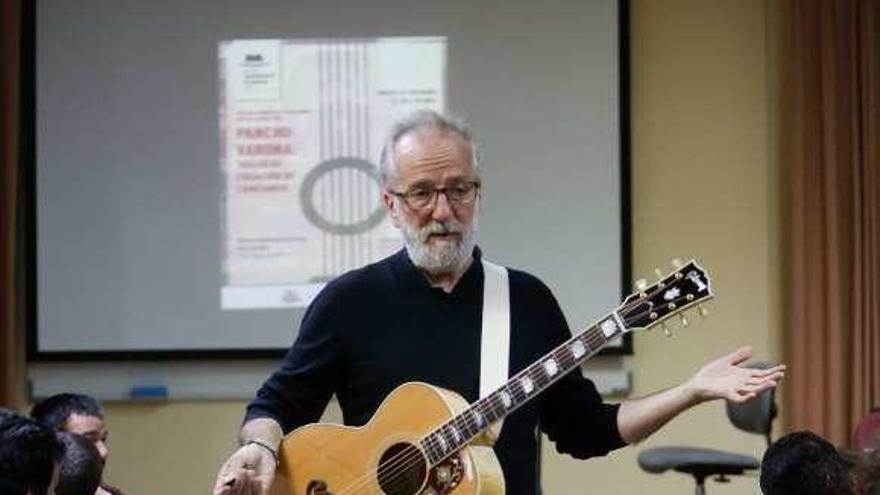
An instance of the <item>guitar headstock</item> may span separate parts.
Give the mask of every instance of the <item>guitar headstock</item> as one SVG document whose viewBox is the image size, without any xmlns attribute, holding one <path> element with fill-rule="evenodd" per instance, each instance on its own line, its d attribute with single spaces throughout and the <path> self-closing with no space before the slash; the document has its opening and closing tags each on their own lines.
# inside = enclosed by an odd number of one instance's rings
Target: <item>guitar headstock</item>
<svg viewBox="0 0 880 495">
<path fill-rule="evenodd" d="M 673 316 L 714 297 L 708 275 L 694 260 L 690 260 L 652 285 L 646 285 L 624 299 L 617 312 L 624 324 L 624 332 L 640 328 L 650 328 Z"/>
</svg>

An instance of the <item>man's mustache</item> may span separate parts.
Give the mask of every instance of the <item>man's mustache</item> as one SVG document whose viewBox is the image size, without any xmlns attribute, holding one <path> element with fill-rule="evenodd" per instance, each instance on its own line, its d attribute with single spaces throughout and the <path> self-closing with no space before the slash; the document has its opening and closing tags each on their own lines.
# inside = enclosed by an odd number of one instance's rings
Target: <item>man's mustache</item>
<svg viewBox="0 0 880 495">
<path fill-rule="evenodd" d="M 457 222 L 450 222 L 444 223 L 435 221 L 419 229 L 419 239 L 426 242 L 429 236 L 439 234 L 443 235 L 448 234 L 458 234 L 460 235 L 464 233 L 464 229 L 462 225 Z"/>
</svg>

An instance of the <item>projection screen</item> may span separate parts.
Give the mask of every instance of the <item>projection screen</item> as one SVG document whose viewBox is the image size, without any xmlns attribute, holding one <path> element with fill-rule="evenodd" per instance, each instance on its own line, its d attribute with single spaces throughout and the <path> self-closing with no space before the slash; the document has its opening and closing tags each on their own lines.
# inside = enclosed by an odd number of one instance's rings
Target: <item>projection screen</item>
<svg viewBox="0 0 880 495">
<path fill-rule="evenodd" d="M 34 234 L 32 357 L 37 359 L 276 354 L 291 344 L 306 305 L 329 278 L 400 249 L 399 235 L 381 214 L 376 168 L 384 134 L 392 120 L 418 107 L 448 112 L 469 122 L 480 147 L 483 182 L 478 243 L 488 259 L 538 275 L 554 291 L 573 329 L 587 324 L 619 304 L 627 268 L 625 129 L 622 124 L 620 25 L 617 0 L 476 2 L 342 1 L 303 2 L 186 0 L 146 2 L 110 0 L 38 0 L 34 7 L 33 222 Z"/>
</svg>

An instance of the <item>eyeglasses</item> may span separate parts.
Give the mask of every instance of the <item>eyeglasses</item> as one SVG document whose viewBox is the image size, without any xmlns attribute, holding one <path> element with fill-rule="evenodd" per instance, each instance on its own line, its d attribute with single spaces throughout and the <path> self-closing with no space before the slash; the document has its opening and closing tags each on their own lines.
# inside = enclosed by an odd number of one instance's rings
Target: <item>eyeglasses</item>
<svg viewBox="0 0 880 495">
<path fill-rule="evenodd" d="M 426 210 L 433 209 L 436 205 L 439 194 L 443 193 L 450 204 L 455 206 L 469 204 L 475 201 L 481 183 L 476 181 L 471 181 L 440 188 L 417 187 L 405 192 L 388 191 L 389 193 L 401 199 L 406 203 L 408 207 L 414 210 Z"/>
</svg>

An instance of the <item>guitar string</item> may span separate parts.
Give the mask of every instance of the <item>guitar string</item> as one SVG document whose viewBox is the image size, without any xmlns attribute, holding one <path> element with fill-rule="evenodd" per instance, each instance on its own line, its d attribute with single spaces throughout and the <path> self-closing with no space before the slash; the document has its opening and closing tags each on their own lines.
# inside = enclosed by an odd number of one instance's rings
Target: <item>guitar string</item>
<svg viewBox="0 0 880 495">
<path fill-rule="evenodd" d="M 397 459 L 392 458 L 379 468 L 384 474 L 391 470 L 393 474 L 389 475 L 390 478 L 395 478 L 403 475 L 412 467 L 423 461 L 421 451 L 416 451 L 412 455 L 404 457 L 397 456 Z M 563 344 L 549 353 L 555 359 L 562 361 L 568 357 L 566 353 L 562 353 L 563 350 L 568 350 L 567 345 L 572 343 L 576 340 L 590 339 L 591 353 L 600 349 L 608 340 L 601 334 L 595 332 L 588 334 L 589 330 L 595 330 L 595 326 L 582 331 L 578 336 Z M 436 441 L 432 442 L 434 437 L 443 435 L 442 430 L 453 424 L 461 427 L 461 421 L 465 421 L 465 428 L 467 432 L 472 427 L 476 427 L 477 434 L 468 434 L 467 438 L 471 440 L 484 428 L 479 420 L 473 424 L 466 416 L 466 411 L 437 429 L 426 437 L 428 447 L 437 449 Z M 535 375 L 531 377 L 537 382 L 547 379 L 548 382 L 540 386 L 541 390 L 535 391 L 535 393 L 523 393 L 523 399 L 528 399 L 529 395 L 536 395 L 552 384 L 553 378 L 537 372 L 542 369 L 541 364 L 548 360 L 544 358 L 517 375 Z M 480 400 L 473 405 L 469 410 L 475 410 L 484 409 L 479 414 L 486 415 L 485 407 L 491 407 L 490 412 L 497 407 L 490 404 L 498 395 L 499 390 Z M 441 461 L 450 455 L 457 453 L 458 450 L 440 446 L 439 449 L 441 453 L 446 455 L 438 459 Z M 644 315 L 650 311 L 643 311 L 639 313 L 627 312 L 627 305 L 622 305 L 620 313 L 625 313 L 628 320 L 633 314 Z M 517 391 L 506 385 L 502 387 L 509 392 L 517 395 Z M 680 302 L 682 298 L 675 298 L 672 302 Z M 629 306 L 640 306 L 643 304 L 635 303 Z M 515 381 L 516 377 L 507 383 L 511 383 Z M 577 363 L 578 358 L 573 359 Z M 567 373 L 572 370 L 568 370 L 564 373 Z M 425 462 L 426 465 L 430 463 Z"/>
<path fill-rule="evenodd" d="M 427 467 L 430 463 L 430 456 L 423 455 L 417 447 L 415 453 L 410 454 L 405 451 L 380 464 L 377 469 L 381 475 L 386 474 L 386 480 L 398 479 L 420 463 L 424 463 Z M 577 340 L 591 339 L 587 344 L 590 349 L 582 358 L 587 358 L 600 349 L 608 340 L 601 333 L 589 331 L 597 329 L 595 325 L 588 328 L 548 353 L 556 358 L 556 354 Z M 640 316 L 650 313 L 650 309 L 635 313 L 631 310 L 643 305 L 643 301 L 652 297 L 664 289 L 658 287 L 651 296 L 637 299 L 629 305 L 625 303 L 620 307 L 619 314 L 626 315 L 624 319 L 631 319 L 634 314 Z M 442 435 L 441 430 L 450 424 L 464 420 L 466 428 L 471 429 L 470 419 L 463 419 L 463 412 L 422 438 L 431 449 L 438 447 L 435 440 L 432 444 L 432 439 L 438 435 Z M 525 377 L 520 375 L 536 375 L 532 378 L 536 383 L 548 377 L 537 373 L 546 359 L 542 359 L 515 375 L 508 383 L 512 383 Z M 341 495 L 368 486 L 371 478 L 371 473 L 365 473 L 360 479 L 356 479 L 346 487 L 337 492 Z M 533 397 L 552 384 L 554 377 L 549 377 L 548 382 L 532 393 L 526 391 L 522 398 L 523 402 L 531 396 Z M 440 447 L 440 452 L 445 455 L 439 458 L 438 463 L 459 451 Z M 470 435 L 468 441 L 472 440 L 484 428 L 478 423 L 472 423 L 477 429 L 477 434 Z M 467 410 L 473 410 L 480 407 L 482 398 Z M 678 297 L 666 303 L 677 303 L 686 298 Z M 485 398 L 491 399 L 499 391 L 495 391 Z M 688 306 L 686 305 L 674 311 L 678 312 Z M 510 390 L 513 394 L 517 393 L 516 389 Z M 508 388 L 505 383 L 504 389 Z"/>
</svg>

